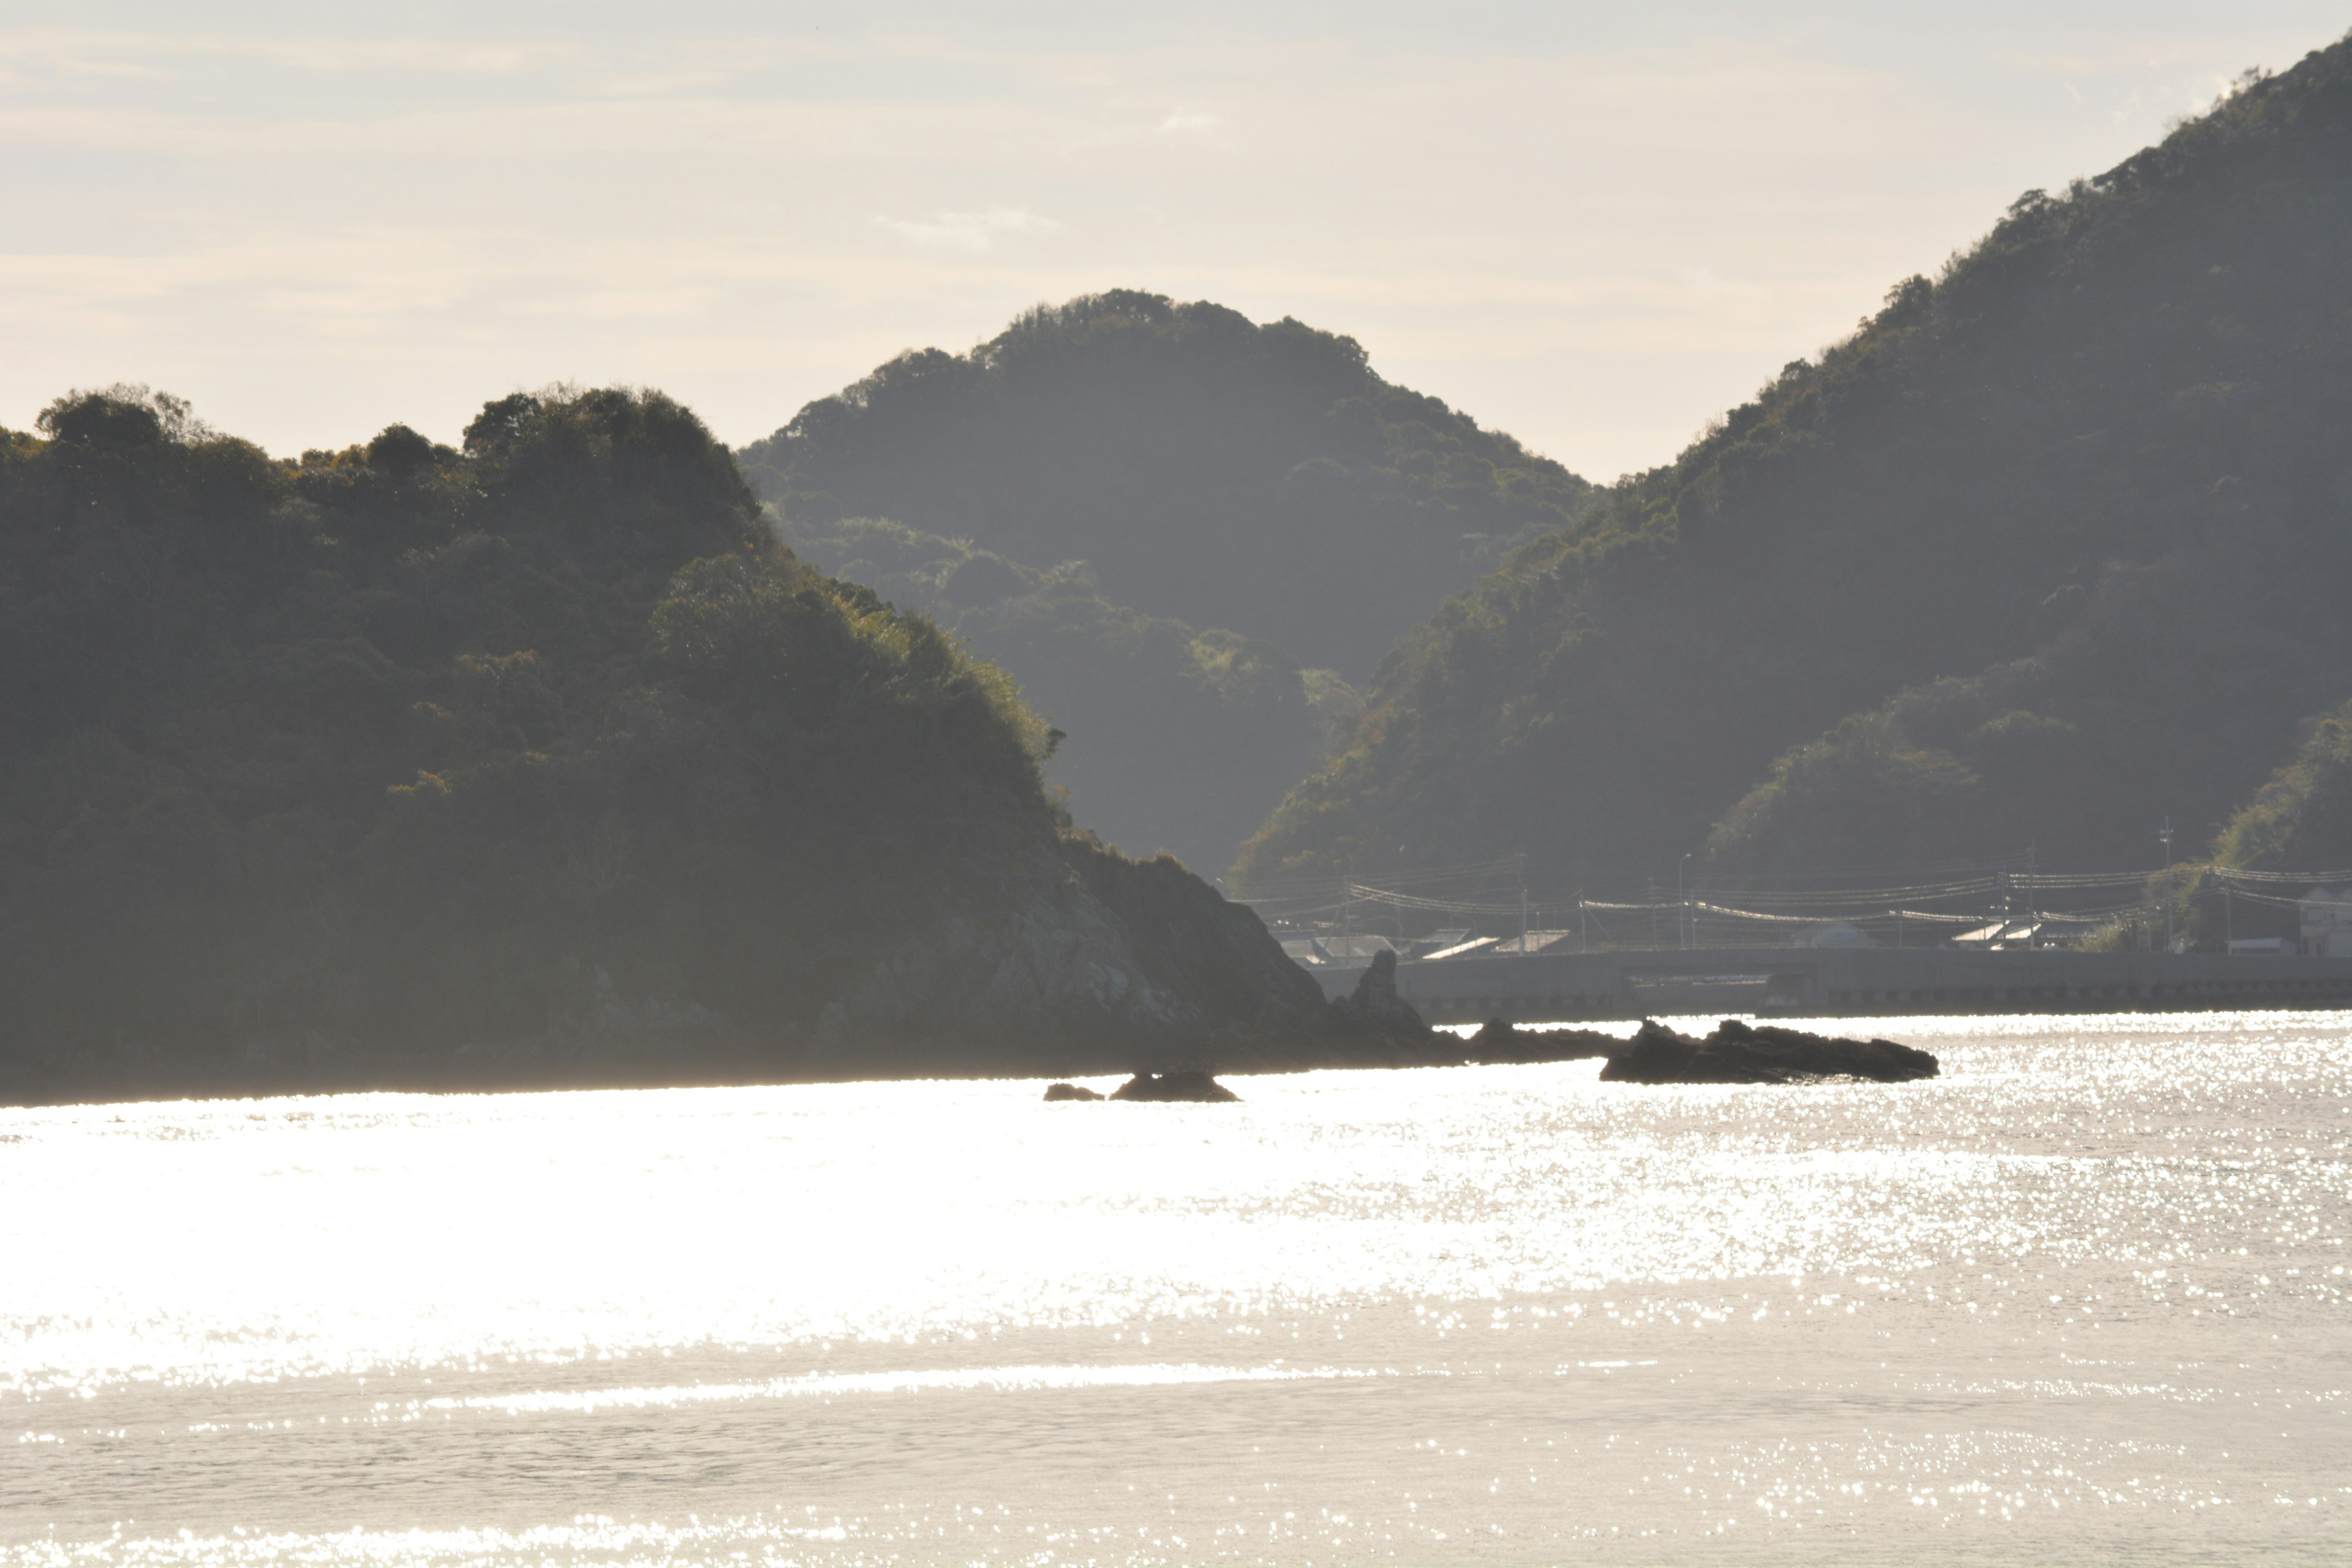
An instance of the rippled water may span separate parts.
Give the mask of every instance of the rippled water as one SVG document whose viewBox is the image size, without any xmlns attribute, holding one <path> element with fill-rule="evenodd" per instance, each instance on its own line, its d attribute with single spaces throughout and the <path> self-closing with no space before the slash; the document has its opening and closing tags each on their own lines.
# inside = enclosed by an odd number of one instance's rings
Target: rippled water
<svg viewBox="0 0 2352 1568">
<path fill-rule="evenodd" d="M 1485 1562 L 2328 1562 L 2352 1556 L 2351 1014 L 1865 1022 L 1942 1055 L 1947 1077 L 1909 1086 L 1653 1089 L 1596 1083 L 1596 1064 L 1240 1079 L 1240 1106 L 1043 1105 L 1037 1084 L 960 1082 L 468 1098 L 396 1096 L 0 1111 L 0 1563 L 342 1563 Z"/>
</svg>

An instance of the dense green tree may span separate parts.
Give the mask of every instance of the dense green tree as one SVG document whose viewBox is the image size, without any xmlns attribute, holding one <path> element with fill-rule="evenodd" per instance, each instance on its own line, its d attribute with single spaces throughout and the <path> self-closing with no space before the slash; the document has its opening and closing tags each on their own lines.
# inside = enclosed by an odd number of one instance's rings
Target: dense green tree
<svg viewBox="0 0 2352 1568">
<path fill-rule="evenodd" d="M 2292 760 L 2279 770 L 2225 824 L 2213 847 L 2213 860 L 2221 866 L 2252 870 L 2342 870 L 2352 867 L 2352 701 L 2312 721 Z"/>
<path fill-rule="evenodd" d="M 0 434 L 0 1090 L 446 1079 L 451 1071 L 567 1081 L 714 1070 L 759 1076 L 810 1070 L 810 1049 L 833 1050 L 831 1071 L 887 1071 L 910 1050 L 986 1068 L 993 1047 L 1064 1032 L 1115 1052 L 1127 1019 L 1185 1039 L 1251 1020 L 1165 989 L 1116 905 L 1124 889 L 1210 997 L 1255 996 L 1312 1036 L 1321 999 L 1254 922 L 1172 865 L 1138 867 L 1071 837 L 1038 772 L 1050 739 L 1003 677 L 926 618 L 815 573 L 778 543 L 729 456 L 689 412 L 657 394 L 595 391 L 493 402 L 455 451 L 394 425 L 365 445 L 284 462 L 201 427 L 176 401 L 123 387 L 60 399 L 31 435 Z M 1081 971 L 1097 997 L 1037 977 L 1049 959 Z"/>
</svg>

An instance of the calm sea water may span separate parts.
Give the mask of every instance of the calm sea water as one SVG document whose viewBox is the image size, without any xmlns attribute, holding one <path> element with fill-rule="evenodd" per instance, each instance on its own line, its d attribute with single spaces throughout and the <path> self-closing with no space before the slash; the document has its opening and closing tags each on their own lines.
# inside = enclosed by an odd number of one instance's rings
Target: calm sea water
<svg viewBox="0 0 2352 1568">
<path fill-rule="evenodd" d="M 0 1562 L 27 1564 L 1538 1563 L 2342 1563 L 2352 1557 L 2351 1014 L 1885 1021 L 1860 1026 L 1938 1051 L 1948 1077 L 1906 1086 L 1652 1089 L 1597 1083 L 1597 1064 L 1241 1079 L 1239 1106 L 1043 1105 L 1037 1083 L 962 1083 L 479 1097 L 385 1096 L 0 1111 Z"/>
</svg>

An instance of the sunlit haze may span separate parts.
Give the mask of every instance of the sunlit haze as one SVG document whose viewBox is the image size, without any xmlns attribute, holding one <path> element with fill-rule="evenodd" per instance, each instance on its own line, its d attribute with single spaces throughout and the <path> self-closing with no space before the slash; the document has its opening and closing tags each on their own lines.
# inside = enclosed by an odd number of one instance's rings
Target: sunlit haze
<svg viewBox="0 0 2352 1568">
<path fill-rule="evenodd" d="M 1522 5 L 1244 7 L 413 5 L 1 7 L 0 424 L 21 427 L 67 388 L 136 380 L 184 395 L 211 423 L 284 453 L 353 441 L 396 419 L 448 440 L 486 397 L 558 380 L 659 385 L 695 406 L 725 441 L 751 440 L 903 347 L 971 345 L 1028 304 L 1113 287 L 1142 288 L 1355 334 L 1388 377 L 1434 394 L 1599 479 L 1664 460 L 1710 416 L 1850 327 L 1893 282 L 1974 239 L 2020 192 L 2110 166 L 2254 64 L 2282 68 L 2342 32 L 2341 11 L 2306 0 L 2122 5 Z"/>
</svg>

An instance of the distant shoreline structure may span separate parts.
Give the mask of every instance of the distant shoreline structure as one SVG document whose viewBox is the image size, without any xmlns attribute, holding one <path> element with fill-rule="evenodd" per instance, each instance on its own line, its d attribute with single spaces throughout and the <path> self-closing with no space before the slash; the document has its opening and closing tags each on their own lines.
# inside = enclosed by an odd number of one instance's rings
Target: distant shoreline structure
<svg viewBox="0 0 2352 1568">
<path fill-rule="evenodd" d="M 1783 946 L 1514 954 L 1404 962 L 1397 966 L 1398 994 L 1433 1025 L 1476 1024 L 1496 1016 L 1513 1023 L 1625 1021 L 1669 1015 L 1809 1017 L 2295 1009 L 2352 1006 L 2352 958 L 2191 953 L 1864 948 L 1794 949 Z M 1343 994 L 1362 972 L 1360 967 L 1333 965 L 1308 970 L 1329 994 Z"/>
</svg>

